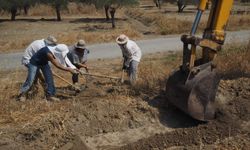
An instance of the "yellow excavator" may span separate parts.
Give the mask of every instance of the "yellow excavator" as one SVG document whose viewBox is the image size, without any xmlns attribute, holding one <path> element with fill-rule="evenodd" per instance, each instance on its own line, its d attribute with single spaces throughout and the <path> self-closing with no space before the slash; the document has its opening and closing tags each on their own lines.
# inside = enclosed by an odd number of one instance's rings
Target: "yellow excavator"
<svg viewBox="0 0 250 150">
<path fill-rule="evenodd" d="M 216 72 L 216 65 L 213 61 L 224 43 L 225 39 L 225 30 L 230 14 L 233 4 L 233 0 L 200 0 L 197 13 L 192 27 L 190 35 L 182 35 L 181 40 L 183 43 L 183 57 L 182 64 L 179 69 L 171 74 L 168 79 L 166 85 L 166 95 L 168 100 L 177 107 L 194 118 L 198 120 L 204 121 L 208 121 L 214 119 L 215 113 L 215 98 L 219 82 L 219 78 Z M 204 31 L 202 38 L 195 36 L 196 31 L 200 21 L 202 15 L 206 8 L 208 1 L 212 4 L 208 20 L 206 29 Z M 202 48 L 201 56 L 198 58 L 197 48 L 198 46 Z"/>
</svg>

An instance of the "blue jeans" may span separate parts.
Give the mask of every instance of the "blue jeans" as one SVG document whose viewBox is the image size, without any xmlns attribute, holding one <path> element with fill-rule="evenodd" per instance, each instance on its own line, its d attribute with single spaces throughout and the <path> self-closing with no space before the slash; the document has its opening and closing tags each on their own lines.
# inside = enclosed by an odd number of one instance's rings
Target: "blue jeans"
<svg viewBox="0 0 250 150">
<path fill-rule="evenodd" d="M 49 65 L 37 66 L 30 64 L 27 65 L 28 69 L 28 74 L 27 78 L 25 82 L 22 86 L 20 92 L 23 94 L 27 93 L 29 91 L 37 77 L 39 71 L 41 68 L 44 78 L 45 76 L 46 88 L 46 96 L 51 96 L 55 95 L 55 88 L 54 84 L 53 77 L 51 69 Z"/>
</svg>

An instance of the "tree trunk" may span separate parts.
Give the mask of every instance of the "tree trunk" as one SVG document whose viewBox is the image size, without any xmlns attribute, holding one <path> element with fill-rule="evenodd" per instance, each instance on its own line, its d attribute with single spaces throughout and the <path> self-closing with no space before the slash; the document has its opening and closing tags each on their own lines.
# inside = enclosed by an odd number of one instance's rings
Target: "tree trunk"
<svg viewBox="0 0 250 150">
<path fill-rule="evenodd" d="M 24 10 L 24 14 L 27 15 L 28 15 L 29 6 L 27 5 L 26 4 L 23 8 Z"/>
<path fill-rule="evenodd" d="M 57 21 L 61 21 L 60 7 L 61 6 L 56 6 L 56 9 Z"/>
<path fill-rule="evenodd" d="M 112 7 L 110 7 L 110 12 L 112 23 L 112 28 L 115 28 L 115 15 L 116 9 Z"/>
<path fill-rule="evenodd" d="M 157 1 L 159 0 L 154 0 L 154 2 L 156 6 L 157 8 L 158 6 L 158 2 Z"/>
<path fill-rule="evenodd" d="M 157 0 L 158 4 L 158 8 L 161 9 L 161 2 L 162 4 L 161 0 Z"/>
<path fill-rule="evenodd" d="M 177 3 L 178 8 L 178 12 L 183 12 L 183 11 L 186 6 L 183 1 L 184 0 L 178 0 Z"/>
<path fill-rule="evenodd" d="M 158 7 L 160 10 L 161 8 L 161 0 L 154 0 L 154 2 L 157 8 Z"/>
<path fill-rule="evenodd" d="M 105 9 L 106 21 L 109 21 L 110 19 L 108 11 L 110 7 L 109 5 L 105 5 L 104 7 Z"/>
<path fill-rule="evenodd" d="M 17 8 L 13 7 L 12 9 L 11 7 L 11 21 L 15 21 L 15 19 L 17 12 Z"/>
</svg>

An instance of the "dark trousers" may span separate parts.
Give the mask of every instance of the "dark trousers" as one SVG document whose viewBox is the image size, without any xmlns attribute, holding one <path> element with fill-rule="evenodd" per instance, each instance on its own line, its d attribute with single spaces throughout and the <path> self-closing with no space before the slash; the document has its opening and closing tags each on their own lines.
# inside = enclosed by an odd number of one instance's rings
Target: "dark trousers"
<svg viewBox="0 0 250 150">
<path fill-rule="evenodd" d="M 73 84 L 78 83 L 79 79 L 78 75 L 79 77 L 79 74 L 73 74 L 72 77 Z"/>
<path fill-rule="evenodd" d="M 72 80 L 73 84 L 78 83 L 79 79 L 79 74 L 77 73 L 78 74 L 73 74 L 72 76 Z M 80 69 L 80 67 L 77 67 L 77 69 Z"/>
</svg>

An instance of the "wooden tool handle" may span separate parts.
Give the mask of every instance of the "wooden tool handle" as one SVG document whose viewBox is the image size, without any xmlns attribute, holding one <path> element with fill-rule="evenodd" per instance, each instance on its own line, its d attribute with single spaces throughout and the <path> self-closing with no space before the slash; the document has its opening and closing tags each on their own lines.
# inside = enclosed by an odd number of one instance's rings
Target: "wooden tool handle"
<svg viewBox="0 0 250 150">
<path fill-rule="evenodd" d="M 97 74 L 87 73 L 80 71 L 81 76 L 82 75 L 86 75 L 98 77 L 103 78 L 116 79 L 121 79 L 119 77 L 115 77 L 111 76 L 101 75 Z"/>
<path fill-rule="evenodd" d="M 78 88 L 74 85 L 65 79 L 54 72 L 52 72 L 53 75 L 65 82 L 73 87 L 78 90 L 81 90 Z"/>
</svg>

